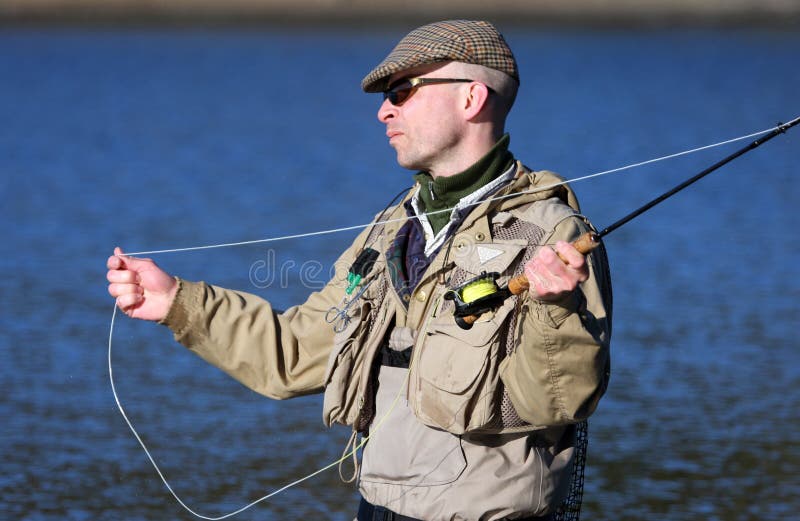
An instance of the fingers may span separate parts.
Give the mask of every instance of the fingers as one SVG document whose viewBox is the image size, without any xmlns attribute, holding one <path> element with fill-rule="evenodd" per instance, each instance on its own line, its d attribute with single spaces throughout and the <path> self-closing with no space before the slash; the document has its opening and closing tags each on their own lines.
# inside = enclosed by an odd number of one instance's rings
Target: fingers
<svg viewBox="0 0 800 521">
<path fill-rule="evenodd" d="M 550 270 L 554 275 L 562 277 L 571 281 L 582 282 L 588 279 L 589 273 L 588 267 L 585 256 L 567 242 L 560 241 L 555 244 L 555 250 L 552 256 L 548 255 L 549 261 L 547 265 Z"/>
<path fill-rule="evenodd" d="M 569 267 L 580 271 L 582 267 L 586 264 L 586 259 L 584 255 L 580 253 L 577 249 L 570 244 L 564 241 L 558 241 L 555 245 L 555 250 L 559 258 Z"/>
<path fill-rule="evenodd" d="M 525 273 L 531 284 L 531 288 L 538 297 L 556 296 L 571 291 L 574 287 L 569 279 L 561 274 L 555 273 L 550 267 L 550 255 L 557 260 L 559 260 L 551 250 L 549 254 L 537 255 L 525 266 Z M 556 272 L 560 271 L 556 268 Z"/>
<path fill-rule="evenodd" d="M 108 291 L 111 296 L 115 297 L 120 308 L 124 310 L 141 302 L 144 291 L 140 284 L 140 277 L 138 273 L 129 269 L 126 262 L 130 259 L 125 257 L 120 247 L 115 247 L 113 256 L 109 257 L 107 264 L 108 270 L 107 274 L 108 286 Z"/>
<path fill-rule="evenodd" d="M 539 250 L 532 260 L 525 265 L 525 273 L 531 284 L 531 290 L 539 299 L 553 300 L 575 290 L 579 283 L 588 279 L 589 271 L 585 257 L 570 244 L 561 240 L 552 247 L 544 247 Z"/>
<path fill-rule="evenodd" d="M 174 299 L 177 294 L 178 286 L 176 279 L 161 269 L 151 260 L 127 256 L 118 246 L 107 262 L 108 271 L 107 276 L 109 294 L 116 299 L 117 306 L 127 315 L 133 318 L 155 321 L 165 318 Z"/>
<path fill-rule="evenodd" d="M 107 274 L 107 280 L 111 283 L 115 283 L 140 284 L 140 275 L 136 272 L 128 270 L 118 269 L 110 269 Z"/>
<path fill-rule="evenodd" d="M 140 285 L 127 283 L 111 283 L 108 287 L 109 294 L 116 299 L 117 306 L 126 314 L 130 314 L 133 309 L 141 305 L 144 301 L 144 290 Z"/>
<path fill-rule="evenodd" d="M 111 293 L 111 287 L 114 286 L 120 288 L 124 285 L 134 286 L 138 287 L 140 283 L 140 276 L 137 272 L 126 269 L 126 266 L 123 260 L 117 256 L 113 256 L 108 259 L 107 265 L 108 267 L 107 280 L 110 284 L 109 289 Z"/>
<path fill-rule="evenodd" d="M 114 297 L 118 297 L 129 294 L 136 294 L 143 295 L 145 290 L 141 286 L 137 284 L 121 283 L 111 283 L 108 287 L 109 294 Z"/>
<path fill-rule="evenodd" d="M 533 260 L 525 266 L 525 274 L 530 284 L 530 292 L 537 296 L 541 297 L 551 292 L 552 288 L 550 284 L 540 275 L 536 267 L 533 264 Z"/>
<path fill-rule="evenodd" d="M 117 270 L 123 268 L 123 262 L 120 258 L 115 255 L 108 258 L 106 266 L 110 270 Z"/>
<path fill-rule="evenodd" d="M 117 297 L 116 302 L 119 309 L 126 313 L 130 315 L 134 309 L 138 307 L 144 302 L 144 298 L 141 294 L 129 293 Z"/>
<path fill-rule="evenodd" d="M 108 258 L 107 263 L 107 268 L 110 270 L 116 270 L 125 268 L 126 263 L 125 261 L 130 258 L 125 256 L 123 252 L 120 247 L 114 247 L 114 254 Z"/>
<path fill-rule="evenodd" d="M 121 269 L 125 268 L 135 270 L 133 271 L 138 271 L 149 265 L 153 264 L 153 260 L 148 258 L 132 257 L 127 255 L 122 251 L 120 247 L 115 247 L 113 255 L 108 259 L 107 264 L 108 269 Z"/>
</svg>

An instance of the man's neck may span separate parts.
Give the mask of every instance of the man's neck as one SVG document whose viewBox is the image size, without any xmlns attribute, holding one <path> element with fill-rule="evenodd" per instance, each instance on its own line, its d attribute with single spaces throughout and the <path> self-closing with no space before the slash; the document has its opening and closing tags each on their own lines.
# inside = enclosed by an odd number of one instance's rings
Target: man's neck
<svg viewBox="0 0 800 521">
<path fill-rule="evenodd" d="M 435 235 L 450 219 L 450 213 L 440 210 L 451 209 L 464 197 L 482 187 L 505 171 L 513 162 L 513 156 L 508 150 L 510 138 L 506 134 L 483 155 L 457 175 L 434 177 L 428 172 L 419 172 L 413 177 L 421 185 L 418 194 L 419 199 L 425 212 L 437 212 L 427 216 Z"/>
<path fill-rule="evenodd" d="M 453 176 L 465 171 L 486 155 L 504 135 L 502 132 L 496 135 L 492 132 L 488 132 L 476 134 L 471 137 L 466 137 L 461 140 L 458 147 L 451 150 L 446 154 L 442 154 L 439 161 L 426 170 L 434 179 Z"/>
</svg>

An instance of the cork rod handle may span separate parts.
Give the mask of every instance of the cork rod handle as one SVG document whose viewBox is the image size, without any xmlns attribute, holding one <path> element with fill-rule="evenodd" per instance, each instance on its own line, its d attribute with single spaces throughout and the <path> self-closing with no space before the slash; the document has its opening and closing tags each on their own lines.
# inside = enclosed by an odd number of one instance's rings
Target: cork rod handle
<svg viewBox="0 0 800 521">
<path fill-rule="evenodd" d="M 570 244 L 579 252 L 584 255 L 588 254 L 594 249 L 600 245 L 600 238 L 595 232 L 585 232 Z M 530 285 L 527 277 L 524 273 L 510 280 L 508 284 L 508 288 L 511 294 L 516 295 L 520 294 L 529 289 Z M 559 257 L 564 263 L 569 263 L 560 253 L 556 252 Z"/>
</svg>

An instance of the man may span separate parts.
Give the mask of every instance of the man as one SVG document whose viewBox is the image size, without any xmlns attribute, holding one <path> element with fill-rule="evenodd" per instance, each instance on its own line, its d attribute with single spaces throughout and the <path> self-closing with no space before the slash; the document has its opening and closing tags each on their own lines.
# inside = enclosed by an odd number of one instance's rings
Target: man
<svg viewBox="0 0 800 521">
<path fill-rule="evenodd" d="M 362 82 L 363 90 L 385 94 L 378 113 L 400 166 L 417 171 L 416 185 L 400 204 L 386 208 L 343 254 L 336 265 L 351 267 L 347 279 L 336 277 L 304 303 L 280 314 L 260 297 L 171 277 L 151 261 L 125 257 L 118 248 L 108 262 L 109 291 L 126 315 L 167 324 L 179 342 L 251 388 L 275 399 L 324 391 L 323 421 L 353 426 L 353 433 L 368 437 L 357 476 L 362 499 L 357 520 L 461 520 L 552 519 L 569 488 L 576 450 L 576 425 L 593 413 L 609 377 L 610 285 L 602 246 L 585 257 L 568 243 L 589 229 L 572 192 L 550 172 L 532 172 L 512 157 L 504 124 L 519 87 L 517 64 L 502 35 L 488 22 L 456 20 L 431 24 L 412 31 Z M 491 277 L 501 284 L 524 272 L 531 290 L 484 307 L 471 325 L 455 321 L 461 305 L 494 295 Z"/>
</svg>

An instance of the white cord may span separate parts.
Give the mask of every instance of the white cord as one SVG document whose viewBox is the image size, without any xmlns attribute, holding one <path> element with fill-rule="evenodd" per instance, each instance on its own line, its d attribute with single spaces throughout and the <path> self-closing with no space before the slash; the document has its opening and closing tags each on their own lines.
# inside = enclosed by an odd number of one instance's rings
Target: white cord
<svg viewBox="0 0 800 521">
<path fill-rule="evenodd" d="M 398 403 L 405 389 L 405 385 L 400 388 L 387 412 L 374 423 L 370 430 L 371 434 L 362 437 L 361 441 L 353 446 L 351 450 L 343 454 L 341 458 L 254 501 L 232 512 L 216 517 L 202 515 L 188 506 L 172 488 L 144 442 L 128 417 L 120 401 L 115 385 L 112 366 L 112 341 L 117 310 L 117 306 L 115 304 L 111 319 L 108 342 L 108 371 L 111 388 L 118 409 L 129 428 L 140 445 L 165 486 L 178 503 L 187 511 L 198 518 L 210 521 L 220 521 L 234 516 L 286 490 L 312 478 L 338 465 L 351 457 L 362 447 L 366 444 L 372 434 L 378 431 Z"/>
<path fill-rule="evenodd" d="M 365 436 L 353 449 L 338 460 L 282 487 L 236 510 L 222 516 L 212 517 L 197 513 L 182 500 L 170 485 L 127 415 L 120 401 L 114 382 L 112 364 L 112 341 L 117 310 L 115 304 L 110 325 L 108 343 L 108 368 L 110 384 L 114 398 L 120 413 L 166 487 L 178 503 L 187 511 L 198 518 L 210 521 L 220 521 L 234 516 L 254 506 L 339 464 L 349 458 L 367 442 L 370 436 Z M 526 193 L 533 193 L 563 185 L 606 175 L 685 155 L 743 140 L 767 133 L 781 127 L 777 126 L 772 128 L 716 143 L 596 173 L 513 194 L 509 194 L 481 201 L 481 203 L 489 201 L 500 200 Z M 239 246 L 323 235 L 366 228 L 374 224 L 385 224 L 406 221 L 407 217 L 379 222 L 305 233 L 247 241 L 181 248 L 125 253 L 129 256 L 138 256 Z M 373 426 L 372 432 L 376 431 L 394 408 L 398 401 L 402 391 L 402 387 L 389 411 Z M 450 208 L 428 213 L 427 215 L 451 211 Z"/>
<path fill-rule="evenodd" d="M 574 183 L 631 169 L 653 163 L 670 159 L 744 140 L 770 132 L 781 127 L 777 126 L 765 130 L 688 150 L 683 151 L 652 159 L 563 181 L 546 186 L 487 199 L 473 204 L 480 204 L 491 201 L 502 200 L 524 194 L 528 194 L 551 189 L 565 184 Z M 128 256 L 139 256 L 192 251 L 257 244 L 332 234 L 348 231 L 363 229 L 373 225 L 383 225 L 396 222 L 404 222 L 412 217 L 399 218 L 370 223 L 297 234 L 246 241 L 179 248 L 124 253 Z M 452 211 L 452 209 L 444 209 L 425 213 L 431 215 Z"/>
</svg>

